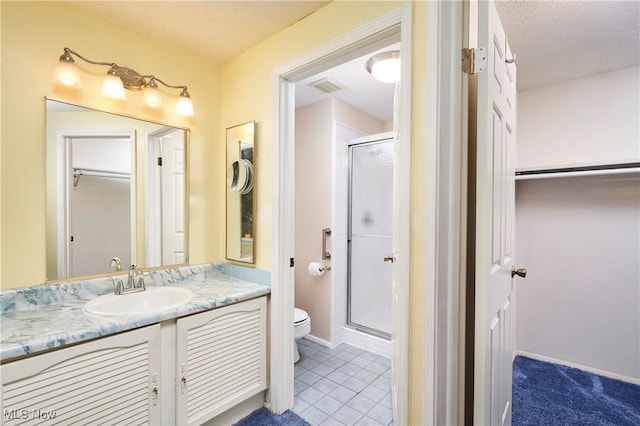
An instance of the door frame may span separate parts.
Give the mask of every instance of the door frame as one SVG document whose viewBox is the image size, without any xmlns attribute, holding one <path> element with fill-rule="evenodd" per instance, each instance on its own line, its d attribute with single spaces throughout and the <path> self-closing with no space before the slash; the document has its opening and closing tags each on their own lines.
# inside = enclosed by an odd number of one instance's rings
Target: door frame
<svg viewBox="0 0 640 426">
<path fill-rule="evenodd" d="M 397 153 L 399 163 L 405 165 L 397 174 L 401 188 L 405 189 L 398 197 L 398 212 L 402 213 L 402 228 L 394 244 L 402 255 L 394 265 L 394 281 L 405 284 L 394 286 L 394 337 L 393 341 L 395 368 L 391 385 L 396 389 L 394 408 L 394 421 L 398 424 L 408 424 L 409 376 L 409 254 L 411 107 L 411 96 L 412 8 L 410 3 L 405 5 L 331 41 L 309 51 L 274 69 L 272 77 L 273 96 L 272 161 L 272 206 L 273 210 L 272 229 L 271 329 L 270 387 L 267 397 L 267 403 L 274 412 L 281 413 L 293 406 L 294 365 L 293 360 L 293 331 L 294 279 L 290 259 L 294 258 L 294 187 L 295 164 L 294 149 L 294 118 L 295 114 L 294 81 L 300 80 L 332 66 L 360 56 L 363 48 L 388 45 L 390 40 L 400 35 L 403 57 L 401 74 L 403 83 L 400 87 L 399 116 L 403 117 L 398 130 L 407 143 L 398 144 Z"/>
<path fill-rule="evenodd" d="M 425 218 L 425 250 L 426 258 L 422 264 L 425 280 L 423 348 L 424 364 L 422 391 L 424 402 L 422 416 L 423 424 L 462 424 L 464 419 L 465 305 L 467 226 L 467 151 L 467 79 L 462 72 L 461 53 L 467 24 L 464 20 L 464 2 L 427 2 L 426 87 L 426 126 L 425 157 L 426 183 L 424 187 L 427 207 Z"/>
<path fill-rule="evenodd" d="M 428 171 L 425 189 L 428 208 L 425 217 L 415 219 L 424 221 L 427 259 L 422 264 L 425 276 L 425 290 L 422 341 L 423 359 L 413 360 L 423 365 L 423 376 L 420 391 L 422 398 L 422 421 L 426 424 L 459 424 L 464 417 L 465 309 L 467 201 L 467 101 L 467 80 L 461 72 L 461 49 L 468 22 L 463 20 L 463 4 L 458 2 L 427 2 L 426 93 L 414 93 L 426 98 L 427 112 L 425 117 L 416 117 L 428 123 L 426 141 L 413 141 L 425 145 L 426 158 L 424 164 Z M 401 25 L 401 39 L 405 44 L 412 40 L 412 10 L 409 4 L 351 33 L 274 70 L 273 79 L 272 179 L 273 187 L 271 326 L 271 383 L 266 403 L 277 413 L 293 406 L 293 389 L 286 389 L 293 380 L 293 329 L 292 325 L 293 279 L 288 260 L 293 254 L 293 231 L 287 227 L 293 222 L 293 182 L 294 172 L 293 125 L 292 119 L 294 101 L 290 83 L 284 77 L 291 78 L 314 60 L 318 60 L 354 42 L 372 34 L 376 28 Z M 404 362 L 393 380 L 399 383 L 404 404 L 394 414 L 396 424 L 407 424 L 409 419 L 408 368 L 408 314 L 402 336 L 394 343 L 402 352 Z M 409 288 L 404 288 L 402 294 L 405 307 L 408 312 Z M 411 68 L 403 70 L 404 82 L 411 74 Z M 409 265 L 405 265 L 405 282 L 409 282 Z M 410 134 L 411 126 L 405 122 L 405 136 Z M 411 96 L 411 90 L 406 84 L 403 89 Z M 420 336 L 415 331 L 413 338 Z"/>
</svg>

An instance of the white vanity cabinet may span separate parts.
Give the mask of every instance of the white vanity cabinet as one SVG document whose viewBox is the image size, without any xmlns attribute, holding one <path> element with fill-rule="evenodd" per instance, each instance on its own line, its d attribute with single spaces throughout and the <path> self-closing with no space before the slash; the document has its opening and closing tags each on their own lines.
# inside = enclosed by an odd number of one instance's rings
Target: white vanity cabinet
<svg viewBox="0 0 640 426">
<path fill-rule="evenodd" d="M 158 390 L 161 351 L 160 344 L 160 325 L 154 325 L 4 364 L 0 366 L 2 393 L 2 424 L 38 424 L 44 422 L 48 424 L 160 424 L 160 408 Z"/>
<path fill-rule="evenodd" d="M 13 361 L 0 365 L 1 388 L 0 409 L 2 416 L 0 424 L 48 424 L 171 425 L 202 424 L 267 389 L 266 370 L 266 296 L 223 307 L 141 328 Z"/>
<path fill-rule="evenodd" d="M 220 414 L 237 404 L 266 389 L 267 385 L 266 372 L 266 296 L 254 299 L 177 320 L 177 395 L 176 424 L 201 424 Z"/>
</svg>

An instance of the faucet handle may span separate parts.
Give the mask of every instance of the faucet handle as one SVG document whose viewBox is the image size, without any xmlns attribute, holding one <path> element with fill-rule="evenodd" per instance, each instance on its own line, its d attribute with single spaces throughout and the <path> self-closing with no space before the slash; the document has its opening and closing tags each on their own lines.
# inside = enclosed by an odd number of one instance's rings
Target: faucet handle
<svg viewBox="0 0 640 426">
<path fill-rule="evenodd" d="M 122 294 L 124 290 L 124 285 L 122 280 L 120 279 L 119 278 L 116 282 L 116 287 L 115 294 L 118 295 Z"/>
<path fill-rule="evenodd" d="M 140 289 L 145 290 L 144 277 L 143 268 L 139 265 L 132 265 L 135 266 L 134 275 L 138 277 L 135 283 L 135 287 L 138 288 L 142 288 Z"/>
<path fill-rule="evenodd" d="M 115 271 L 117 271 L 117 272 L 122 270 L 122 263 L 120 258 L 119 257 L 115 257 L 111 259 L 110 265 L 113 267 L 115 267 Z"/>
</svg>

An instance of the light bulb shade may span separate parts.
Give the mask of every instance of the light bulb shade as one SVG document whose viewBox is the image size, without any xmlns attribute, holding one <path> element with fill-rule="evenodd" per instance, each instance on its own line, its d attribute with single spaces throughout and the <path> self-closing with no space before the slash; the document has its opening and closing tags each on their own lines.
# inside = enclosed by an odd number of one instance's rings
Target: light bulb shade
<svg viewBox="0 0 640 426">
<path fill-rule="evenodd" d="M 400 51 L 391 51 L 382 53 L 373 57 L 368 61 L 366 66 L 368 71 L 372 74 L 373 77 L 382 82 L 387 83 L 394 83 L 400 80 L 401 69 L 400 56 Z"/>
<path fill-rule="evenodd" d="M 180 115 L 190 117 L 194 115 L 193 105 L 187 92 L 184 88 L 177 102 L 176 107 L 176 113 Z"/>
<path fill-rule="evenodd" d="M 61 58 L 56 67 L 54 71 L 54 78 L 56 82 L 62 85 L 67 87 L 80 88 L 81 84 L 80 76 L 78 70 L 73 61 L 69 62 Z"/>
<path fill-rule="evenodd" d="M 121 79 L 116 75 L 110 71 L 105 78 L 102 89 L 102 95 L 109 98 L 119 100 L 124 100 L 125 96 L 124 87 Z"/>
<path fill-rule="evenodd" d="M 147 85 L 143 91 L 143 101 L 145 105 L 151 108 L 160 108 L 162 104 L 162 94 L 158 88 L 151 85 Z"/>
</svg>

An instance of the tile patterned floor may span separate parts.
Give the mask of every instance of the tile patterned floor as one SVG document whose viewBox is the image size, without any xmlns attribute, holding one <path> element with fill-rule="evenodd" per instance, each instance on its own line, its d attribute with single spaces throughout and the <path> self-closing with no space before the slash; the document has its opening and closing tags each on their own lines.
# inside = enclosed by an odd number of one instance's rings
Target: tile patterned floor
<svg viewBox="0 0 640 426">
<path fill-rule="evenodd" d="M 307 339 L 299 339 L 298 344 L 301 359 L 295 366 L 295 399 L 293 411 L 314 426 L 322 426 L 389 425 L 393 424 L 391 394 L 391 378 L 390 359 L 344 344 L 332 350 Z"/>
</svg>

